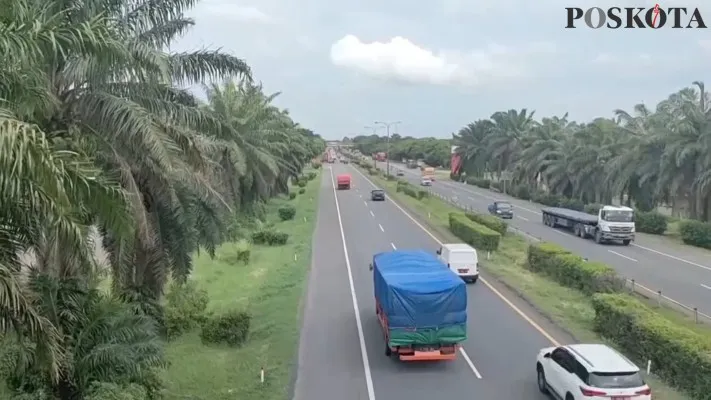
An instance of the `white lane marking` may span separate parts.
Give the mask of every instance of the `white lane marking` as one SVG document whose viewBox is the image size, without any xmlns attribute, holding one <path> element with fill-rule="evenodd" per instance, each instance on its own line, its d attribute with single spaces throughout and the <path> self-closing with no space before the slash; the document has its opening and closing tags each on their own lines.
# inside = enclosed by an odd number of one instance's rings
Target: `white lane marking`
<svg viewBox="0 0 711 400">
<path fill-rule="evenodd" d="M 479 280 L 490 290 L 531 326 L 550 342 L 553 346 L 560 346 L 561 344 L 550 334 L 519 308 L 484 278 L 480 276 Z M 395 206 L 417 226 L 428 235 L 440 246 L 444 244 L 439 239 L 420 223 L 398 204 L 391 199 L 389 203 Z M 372 181 L 361 172 L 357 168 L 353 167 L 354 170 L 368 182 L 369 182 L 372 187 L 377 187 Z"/>
<path fill-rule="evenodd" d="M 569 234 L 562 232 L 556 229 L 554 229 L 553 232 L 557 233 L 557 234 L 566 236 L 570 236 Z"/>
<path fill-rule="evenodd" d="M 711 290 L 711 286 L 705 285 L 706 284 L 701 284 L 699 285 L 706 289 Z"/>
<path fill-rule="evenodd" d="M 478 379 L 482 379 L 482 377 L 478 370 L 473 363 L 469 356 L 466 352 L 462 347 L 459 347 L 459 351 L 474 374 Z"/>
<path fill-rule="evenodd" d="M 516 215 L 516 218 L 526 221 L 529 221 L 529 219 L 527 219 L 527 218 Z"/>
<path fill-rule="evenodd" d="M 638 262 L 639 261 L 635 259 L 625 255 L 612 250 L 609 250 L 607 251 L 618 256 L 634 262 Z"/>
<path fill-rule="evenodd" d="M 382 225 L 380 224 L 378 224 L 379 227 L 382 232 L 384 232 L 384 229 Z"/>
<path fill-rule="evenodd" d="M 668 254 L 643 246 L 633 243 L 631 245 L 651 252 L 685 263 L 706 270 L 711 271 L 711 267 L 706 266 L 690 261 L 681 258 Z"/>
<path fill-rule="evenodd" d="M 347 271 L 352 301 L 356 322 L 361 353 L 368 395 L 368 400 L 375 400 L 375 396 L 368 356 L 364 337 L 362 324 L 355 288 L 353 276 L 348 253 L 344 230 L 340 210 L 336 189 L 335 179 L 331 168 L 331 175 L 332 185 L 340 230 Z"/>
<path fill-rule="evenodd" d="M 372 210 L 370 210 L 370 214 L 373 218 L 374 216 L 374 214 Z"/>
<path fill-rule="evenodd" d="M 366 201 L 363 201 L 364 204 L 367 208 L 368 204 Z"/>
<path fill-rule="evenodd" d="M 392 250 L 397 250 L 397 249 L 394 243 L 391 242 L 391 247 L 394 249 Z"/>
</svg>

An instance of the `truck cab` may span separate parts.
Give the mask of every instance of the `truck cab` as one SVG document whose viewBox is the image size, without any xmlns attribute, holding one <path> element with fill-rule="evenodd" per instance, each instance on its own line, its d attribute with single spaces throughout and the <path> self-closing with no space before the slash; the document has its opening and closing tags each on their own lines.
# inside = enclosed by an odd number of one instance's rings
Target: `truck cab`
<svg viewBox="0 0 711 400">
<path fill-rule="evenodd" d="M 597 242 L 612 240 L 620 240 L 627 244 L 634 239 L 635 229 L 635 217 L 633 209 L 625 206 L 603 206 L 598 213 L 598 233 L 594 237 Z"/>
<path fill-rule="evenodd" d="M 438 259 L 444 264 L 453 272 L 462 278 L 465 282 L 476 283 L 479 275 L 478 268 L 478 255 L 476 249 L 467 244 L 461 243 L 443 244 L 441 248 L 437 250 Z"/>
</svg>

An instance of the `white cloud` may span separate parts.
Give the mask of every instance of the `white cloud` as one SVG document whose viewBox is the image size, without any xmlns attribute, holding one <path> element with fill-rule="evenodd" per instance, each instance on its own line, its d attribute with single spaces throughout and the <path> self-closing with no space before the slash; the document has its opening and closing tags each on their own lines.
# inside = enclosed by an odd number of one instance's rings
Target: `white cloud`
<svg viewBox="0 0 711 400">
<path fill-rule="evenodd" d="M 607 53 L 599 53 L 592 61 L 593 63 L 606 66 L 629 67 L 633 69 L 637 69 L 641 66 L 647 66 L 653 64 L 652 56 L 648 54 L 622 55 L 614 55 Z"/>
<path fill-rule="evenodd" d="M 551 43 L 534 43 L 523 49 L 514 49 L 493 43 L 484 49 L 470 52 L 452 51 L 441 51 L 436 53 L 431 50 L 420 47 L 407 39 L 399 36 L 385 42 L 364 43 L 354 35 L 347 35 L 332 45 L 330 55 L 332 63 L 337 66 L 360 71 L 371 76 L 413 83 L 423 83 L 439 85 L 458 85 L 473 86 L 495 78 L 512 78 L 525 76 L 529 73 L 522 62 L 514 62 L 532 54 L 549 53 L 556 50 Z"/>
<path fill-rule="evenodd" d="M 711 51 L 711 40 L 707 39 L 702 39 L 698 41 L 699 46 L 704 50 L 709 51 Z"/>
</svg>

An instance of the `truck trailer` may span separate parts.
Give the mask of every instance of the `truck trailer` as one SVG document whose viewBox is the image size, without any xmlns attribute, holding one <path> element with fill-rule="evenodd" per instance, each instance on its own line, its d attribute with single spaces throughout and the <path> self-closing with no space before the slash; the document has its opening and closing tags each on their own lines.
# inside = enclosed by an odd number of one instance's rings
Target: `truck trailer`
<svg viewBox="0 0 711 400">
<path fill-rule="evenodd" d="M 348 174 L 342 174 L 337 176 L 337 189 L 340 190 L 346 189 L 346 190 L 350 189 L 351 183 L 351 176 Z"/>
<path fill-rule="evenodd" d="M 467 338 L 467 291 L 465 283 L 432 254 L 422 250 L 398 250 L 375 254 L 370 268 L 373 272 L 376 314 L 384 335 L 386 357 L 395 355 L 402 361 L 418 361 L 455 360 L 459 345 Z"/>
<path fill-rule="evenodd" d="M 542 208 L 542 220 L 545 225 L 552 227 L 560 227 L 568 229 L 581 238 L 592 238 L 599 244 L 608 242 L 619 241 L 624 245 L 628 245 L 635 239 L 634 210 L 628 207 L 620 206 L 602 206 L 596 216 L 584 212 L 556 207 Z"/>
</svg>

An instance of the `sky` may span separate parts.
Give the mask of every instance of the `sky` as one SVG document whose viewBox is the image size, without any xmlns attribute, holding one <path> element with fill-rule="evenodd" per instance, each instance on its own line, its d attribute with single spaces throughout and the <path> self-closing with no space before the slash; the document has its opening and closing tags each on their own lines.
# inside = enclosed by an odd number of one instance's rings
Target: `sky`
<svg viewBox="0 0 711 400">
<path fill-rule="evenodd" d="M 611 116 L 614 109 L 631 110 L 635 104 L 644 103 L 651 106 L 694 81 L 705 81 L 711 71 L 711 3 L 694 0 L 668 0 L 659 6 L 698 8 L 709 29 L 589 29 L 580 22 L 578 29 L 566 29 L 566 7 L 654 7 L 654 0 L 607 0 L 589 1 L 549 0 L 544 3 L 527 0 L 442 0 L 438 1 L 368 0 L 338 2 L 322 0 L 203 0 L 187 14 L 196 20 L 196 26 L 170 49 L 176 51 L 217 48 L 243 59 L 252 67 L 255 79 L 262 82 L 267 92 L 282 92 L 274 103 L 289 110 L 295 121 L 328 139 L 373 133 L 365 127 L 376 121 L 401 121 L 391 132 L 417 137 L 448 137 L 466 124 L 512 108 L 534 110 L 537 117 L 569 114 L 570 119 L 582 121 Z"/>
</svg>

